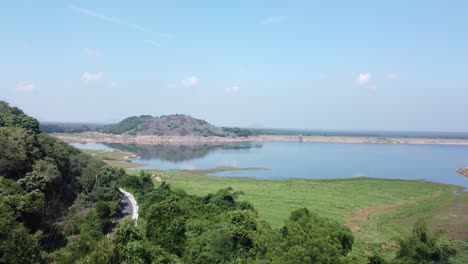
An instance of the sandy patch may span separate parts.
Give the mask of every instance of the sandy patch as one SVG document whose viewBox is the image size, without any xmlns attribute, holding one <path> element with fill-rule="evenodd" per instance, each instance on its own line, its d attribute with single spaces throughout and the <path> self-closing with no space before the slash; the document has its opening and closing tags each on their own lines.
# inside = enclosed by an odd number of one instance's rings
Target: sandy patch
<svg viewBox="0 0 468 264">
<path fill-rule="evenodd" d="M 333 136 L 273 136 L 267 135 L 263 136 L 241 137 L 208 137 L 186 136 L 167 136 L 145 135 L 122 135 L 106 134 L 95 132 L 86 132 L 88 133 L 68 134 L 51 134 L 54 136 L 66 142 L 73 143 L 101 142 L 104 143 L 125 143 L 148 144 L 195 144 L 215 142 L 258 142 L 269 141 L 292 142 L 311 142 L 334 143 L 356 143 L 389 144 L 425 144 L 448 145 L 468 145 L 468 139 L 448 139 L 426 138 L 391 138 L 369 137 L 355 137 Z"/>
</svg>

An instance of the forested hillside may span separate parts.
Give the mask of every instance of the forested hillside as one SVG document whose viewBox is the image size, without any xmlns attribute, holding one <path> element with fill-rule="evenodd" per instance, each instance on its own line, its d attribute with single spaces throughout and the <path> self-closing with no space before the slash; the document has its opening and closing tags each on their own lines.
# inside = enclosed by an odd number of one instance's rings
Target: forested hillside
<svg viewBox="0 0 468 264">
<path fill-rule="evenodd" d="M 70 255 L 73 248 L 104 237 L 109 228 L 113 217 L 119 213 L 120 194 L 116 188 L 116 179 L 120 172 L 108 167 L 71 146 L 40 132 L 38 121 L 24 114 L 20 109 L 10 106 L 4 102 L 0 102 L 0 259 L 0 263 L 24 263 L 61 262 L 56 253 L 66 247 Z"/>
<path fill-rule="evenodd" d="M 232 136 L 240 136 L 244 137 L 252 135 L 250 130 L 235 128 L 222 128 L 214 126 L 203 120 L 184 115 L 177 114 L 175 115 L 171 115 L 156 117 L 148 115 L 137 116 L 129 117 L 116 124 L 108 125 L 98 129 L 100 132 L 114 134 L 148 135 L 167 136 L 217 136 L 221 137 Z"/>
</svg>

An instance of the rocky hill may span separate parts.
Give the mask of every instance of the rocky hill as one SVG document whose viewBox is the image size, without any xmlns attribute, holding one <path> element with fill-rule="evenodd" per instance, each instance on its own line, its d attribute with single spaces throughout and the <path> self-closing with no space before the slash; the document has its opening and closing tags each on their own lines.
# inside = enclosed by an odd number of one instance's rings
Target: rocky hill
<svg viewBox="0 0 468 264">
<path fill-rule="evenodd" d="M 100 129 L 100 132 L 114 134 L 146 135 L 171 136 L 218 136 L 222 137 L 233 136 L 243 136 L 238 133 L 243 130 L 230 128 L 221 128 L 210 124 L 204 120 L 199 119 L 186 115 L 177 114 L 175 115 L 171 115 L 155 117 L 149 115 L 135 116 L 129 117 L 116 124 L 108 125 Z"/>
</svg>

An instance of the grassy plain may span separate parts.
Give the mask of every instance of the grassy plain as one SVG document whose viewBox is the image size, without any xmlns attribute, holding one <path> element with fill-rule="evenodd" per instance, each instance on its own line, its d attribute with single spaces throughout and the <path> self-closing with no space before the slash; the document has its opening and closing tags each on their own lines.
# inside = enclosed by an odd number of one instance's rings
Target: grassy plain
<svg viewBox="0 0 468 264">
<path fill-rule="evenodd" d="M 392 180 L 361 178 L 322 180 L 291 179 L 287 180 L 265 180 L 245 178 L 223 178 L 206 176 L 206 173 L 211 173 L 218 170 L 236 170 L 236 168 L 223 167 L 206 171 L 192 171 L 170 172 L 154 171 L 161 178 L 175 188 L 182 189 L 192 194 L 203 195 L 213 193 L 222 188 L 232 187 L 245 193 L 241 199 L 252 203 L 261 217 L 275 228 L 280 228 L 290 212 L 298 208 L 306 207 L 323 215 L 346 224 L 352 229 L 356 237 L 353 257 L 360 263 L 369 255 L 376 251 L 388 257 L 394 256 L 396 249 L 396 239 L 410 230 L 415 221 L 420 217 L 425 217 L 431 227 L 446 230 L 446 237 L 453 239 L 460 252 L 453 263 L 468 263 L 468 193 L 462 191 L 462 187 L 418 181 Z M 133 170 L 129 173 L 138 173 Z"/>
<path fill-rule="evenodd" d="M 84 152 L 98 159 L 103 161 L 110 166 L 121 168 L 130 168 L 143 166 L 144 164 L 132 162 L 128 159 L 135 154 L 115 149 L 99 150 L 93 150 L 83 149 Z"/>
</svg>

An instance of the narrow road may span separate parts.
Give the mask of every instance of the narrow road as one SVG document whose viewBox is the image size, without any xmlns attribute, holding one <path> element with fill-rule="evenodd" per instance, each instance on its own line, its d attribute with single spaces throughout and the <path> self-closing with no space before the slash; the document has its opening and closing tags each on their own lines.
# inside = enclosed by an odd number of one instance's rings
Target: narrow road
<svg viewBox="0 0 468 264">
<path fill-rule="evenodd" d="M 124 207 L 124 215 L 130 215 L 131 217 L 135 222 L 135 226 L 137 226 L 138 218 L 138 214 L 139 208 L 137 203 L 133 195 L 130 193 L 119 187 L 119 191 L 123 194 L 122 201 L 121 201 Z"/>
</svg>

